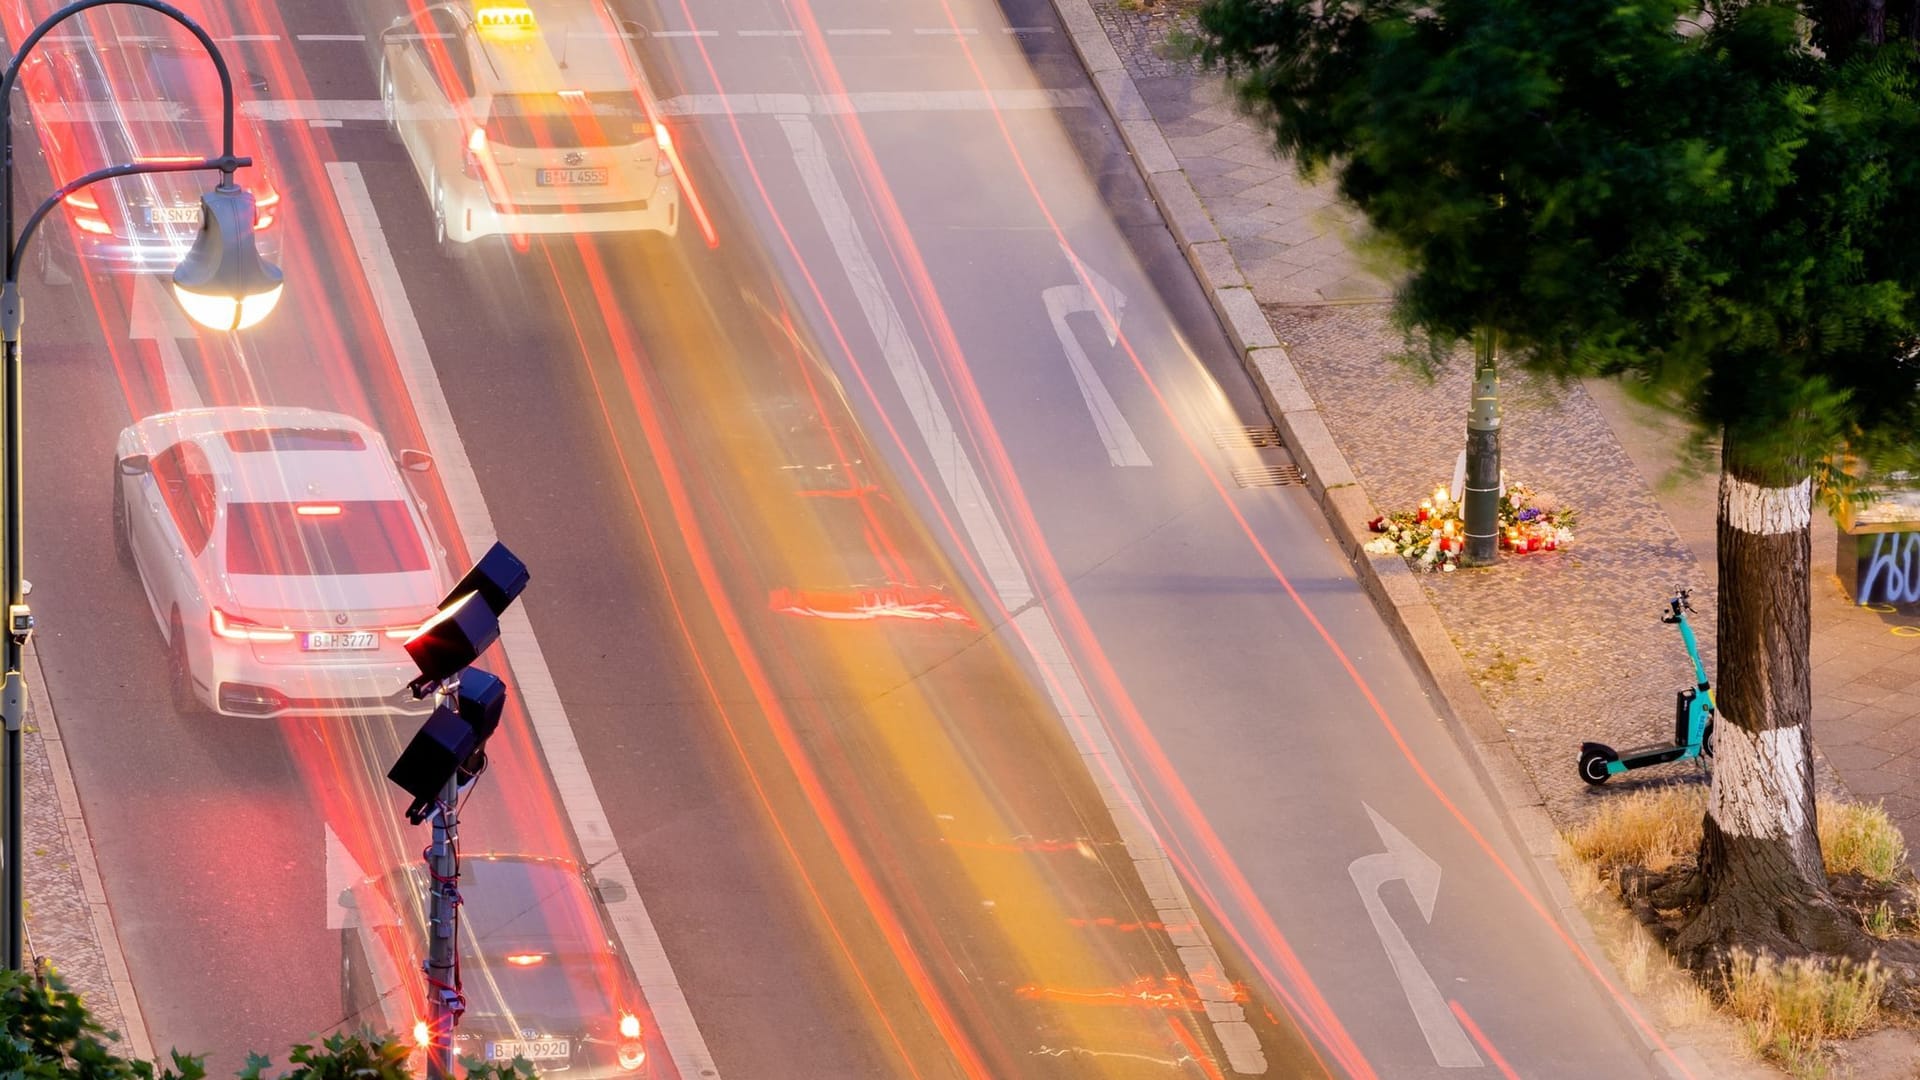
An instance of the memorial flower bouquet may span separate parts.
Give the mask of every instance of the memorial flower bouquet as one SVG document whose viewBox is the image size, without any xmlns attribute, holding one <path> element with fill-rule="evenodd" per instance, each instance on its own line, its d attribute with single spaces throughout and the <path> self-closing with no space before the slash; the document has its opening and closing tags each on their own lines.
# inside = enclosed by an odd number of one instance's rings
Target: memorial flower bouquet
<svg viewBox="0 0 1920 1080">
<path fill-rule="evenodd" d="M 1378 536 L 1364 546 L 1369 553 L 1402 555 L 1417 570 L 1452 572 L 1457 566 L 1465 544 L 1464 507 L 1452 499 L 1448 487 L 1440 486 L 1414 509 L 1380 516 L 1368 524 Z M 1500 549 L 1522 555 L 1557 550 L 1573 542 L 1574 510 L 1522 484 L 1509 484 L 1500 498 L 1497 523 Z"/>
</svg>

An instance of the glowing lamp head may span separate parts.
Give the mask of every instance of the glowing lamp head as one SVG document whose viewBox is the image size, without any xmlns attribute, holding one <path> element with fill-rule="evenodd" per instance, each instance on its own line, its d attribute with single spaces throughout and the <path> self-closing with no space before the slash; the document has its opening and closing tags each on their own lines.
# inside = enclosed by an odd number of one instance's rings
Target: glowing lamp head
<svg viewBox="0 0 1920 1080">
<path fill-rule="evenodd" d="M 529 967 L 541 964 L 546 958 L 544 953 L 518 953 L 505 955 L 505 960 L 510 965 L 521 967 Z"/>
<path fill-rule="evenodd" d="M 284 288 L 282 271 L 260 257 L 255 243 L 256 211 L 254 196 L 227 181 L 202 196 L 201 230 L 173 276 L 175 296 L 190 318 L 211 329 L 232 331 L 249 328 L 264 319 L 276 306 Z"/>
</svg>

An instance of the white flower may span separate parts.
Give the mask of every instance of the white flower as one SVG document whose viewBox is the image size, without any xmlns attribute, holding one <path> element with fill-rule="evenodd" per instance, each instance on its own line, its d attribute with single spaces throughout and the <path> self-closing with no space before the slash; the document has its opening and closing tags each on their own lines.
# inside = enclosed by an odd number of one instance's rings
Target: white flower
<svg viewBox="0 0 1920 1080">
<path fill-rule="evenodd" d="M 1442 567 L 1443 572 L 1454 572 L 1457 566 L 1452 562 L 1447 562 Z"/>
<path fill-rule="evenodd" d="M 1390 537 L 1384 536 L 1370 541 L 1364 545 L 1364 550 L 1369 553 L 1376 554 L 1393 554 L 1396 550 L 1396 545 Z"/>
</svg>

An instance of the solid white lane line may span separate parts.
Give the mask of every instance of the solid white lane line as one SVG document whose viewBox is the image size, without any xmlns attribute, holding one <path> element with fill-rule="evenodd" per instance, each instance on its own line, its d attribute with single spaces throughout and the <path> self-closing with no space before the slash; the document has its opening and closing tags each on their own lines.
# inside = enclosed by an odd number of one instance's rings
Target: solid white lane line
<svg viewBox="0 0 1920 1080">
<path fill-rule="evenodd" d="M 862 237 L 811 120 L 804 116 L 784 116 L 779 118 L 796 158 L 803 181 L 824 223 L 862 310 L 913 419 L 923 435 L 935 465 L 974 542 L 991 585 L 1010 610 L 1019 608 L 1034 598 L 1028 580 L 926 370 L 917 355 L 904 322 L 887 291 L 885 281 Z"/>
<path fill-rule="evenodd" d="M 546 765 L 579 843 L 581 858 L 597 877 L 617 885 L 625 895 L 606 902 L 612 923 L 651 1007 L 655 1022 L 680 1075 L 687 1080 L 717 1080 L 719 1073 L 644 904 L 627 861 L 619 849 L 541 649 L 522 606 L 514 606 L 501 620 L 501 642 L 513 672 L 516 691 L 533 725 Z M 497 536 L 472 466 L 461 441 L 397 267 L 357 163 L 328 162 L 326 168 L 413 406 L 469 551 L 482 552 Z"/>
<path fill-rule="evenodd" d="M 363 42 L 367 40 L 366 36 L 362 34 L 298 34 L 295 39 L 305 42 Z"/>
<path fill-rule="evenodd" d="M 237 34 L 229 36 L 216 38 L 216 42 L 221 43 L 274 42 L 281 40 L 280 35 L 274 34 Z"/>
<path fill-rule="evenodd" d="M 1002 33 L 1022 35 L 1037 35 L 1050 34 L 1054 32 L 1054 28 L 1049 26 L 1029 26 L 1025 27 L 1004 27 Z"/>
<path fill-rule="evenodd" d="M 854 218 L 813 122 L 805 116 L 780 117 L 801 177 L 899 392 L 921 434 L 959 518 L 1002 604 L 1011 612 L 1039 667 L 1053 675 L 1048 685 L 1057 713 L 1070 733 L 1109 810 L 1148 895 L 1169 927 L 1186 927 L 1173 939 L 1183 967 L 1207 1006 L 1208 1018 L 1236 1073 L 1258 1075 L 1268 1070 L 1258 1039 L 1222 978 L 1225 968 L 1203 930 L 1163 845 L 1146 817 L 1140 797 L 1045 606 L 1027 606 L 1034 597 L 1033 589 L 905 326 Z"/>
<path fill-rule="evenodd" d="M 1066 315 L 1076 312 L 1096 314 L 1100 311 L 1086 285 L 1077 283 L 1048 287 L 1042 294 L 1043 303 L 1112 464 L 1117 467 L 1151 467 L 1152 462 L 1091 362 Z"/>
</svg>

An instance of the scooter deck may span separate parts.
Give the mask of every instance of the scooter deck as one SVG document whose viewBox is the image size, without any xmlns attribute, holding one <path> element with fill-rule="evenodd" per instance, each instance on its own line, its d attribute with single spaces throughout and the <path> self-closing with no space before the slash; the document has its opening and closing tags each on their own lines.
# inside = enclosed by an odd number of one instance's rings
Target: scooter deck
<svg viewBox="0 0 1920 1080">
<path fill-rule="evenodd" d="M 1689 747 L 1682 745 L 1658 744 L 1622 750 L 1618 754 L 1619 765 L 1627 769 L 1632 769 L 1670 763 L 1689 756 Z"/>
</svg>

